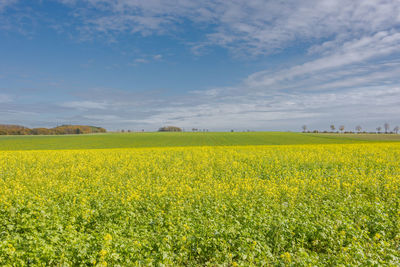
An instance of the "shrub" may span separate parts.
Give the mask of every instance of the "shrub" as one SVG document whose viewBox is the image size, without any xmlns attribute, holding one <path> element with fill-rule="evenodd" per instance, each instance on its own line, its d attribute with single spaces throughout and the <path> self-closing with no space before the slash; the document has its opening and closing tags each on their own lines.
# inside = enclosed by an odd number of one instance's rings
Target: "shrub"
<svg viewBox="0 0 400 267">
<path fill-rule="evenodd" d="M 160 132 L 182 132 L 182 129 L 178 127 L 174 126 L 166 126 L 159 128 L 158 132 L 159 131 Z"/>
</svg>

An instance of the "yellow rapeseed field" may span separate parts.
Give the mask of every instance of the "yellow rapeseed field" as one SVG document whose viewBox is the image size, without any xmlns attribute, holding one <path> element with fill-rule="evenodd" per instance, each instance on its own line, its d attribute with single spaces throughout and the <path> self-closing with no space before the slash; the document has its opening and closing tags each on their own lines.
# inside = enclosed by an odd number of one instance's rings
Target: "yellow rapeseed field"
<svg viewBox="0 0 400 267">
<path fill-rule="evenodd" d="M 53 265 L 65 266 L 88 265 L 112 266 L 153 265 L 222 265 L 226 266 L 273 265 L 400 265 L 400 143 L 373 144 L 203 147 L 38 151 L 0 151 L 0 265 Z"/>
</svg>

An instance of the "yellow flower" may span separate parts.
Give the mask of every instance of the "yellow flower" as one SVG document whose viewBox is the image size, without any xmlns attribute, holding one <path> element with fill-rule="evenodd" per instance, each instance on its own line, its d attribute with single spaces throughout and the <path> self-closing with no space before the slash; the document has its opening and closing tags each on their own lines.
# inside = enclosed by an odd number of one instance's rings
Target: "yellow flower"
<svg viewBox="0 0 400 267">
<path fill-rule="evenodd" d="M 107 250 L 102 249 L 99 253 L 101 257 L 102 257 L 106 256 L 108 252 L 107 251 Z"/>
<path fill-rule="evenodd" d="M 287 262 L 289 262 L 290 264 L 291 260 L 291 254 L 288 252 L 286 252 L 282 254 L 281 257 L 281 258 Z"/>
<path fill-rule="evenodd" d="M 107 241 L 111 241 L 112 239 L 112 235 L 111 234 L 107 234 L 104 236 L 104 240 Z"/>
</svg>

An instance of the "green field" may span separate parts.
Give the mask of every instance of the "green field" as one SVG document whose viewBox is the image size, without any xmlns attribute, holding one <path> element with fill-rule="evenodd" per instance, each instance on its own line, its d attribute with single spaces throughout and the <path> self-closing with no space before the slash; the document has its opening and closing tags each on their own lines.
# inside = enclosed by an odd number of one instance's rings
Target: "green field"
<svg viewBox="0 0 400 267">
<path fill-rule="evenodd" d="M 90 149 L 123 148 L 146 147 L 163 147 L 186 146 L 220 146 L 243 145 L 281 145 L 304 144 L 339 144 L 384 141 L 400 141 L 400 135 L 386 135 L 382 134 L 378 135 L 336 134 L 308 134 L 288 132 L 239 132 L 233 133 L 225 132 L 213 132 L 209 133 L 129 133 L 121 134 L 117 133 L 86 135 L 41 136 L 0 136 L 0 150 L 23 150 L 66 149 Z"/>
</svg>

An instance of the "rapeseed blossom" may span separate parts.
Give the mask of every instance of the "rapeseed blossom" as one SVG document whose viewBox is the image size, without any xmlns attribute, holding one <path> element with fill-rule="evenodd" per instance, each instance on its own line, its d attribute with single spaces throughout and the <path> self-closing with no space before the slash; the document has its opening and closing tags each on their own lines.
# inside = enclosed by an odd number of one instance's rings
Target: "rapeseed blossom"
<svg viewBox="0 0 400 267">
<path fill-rule="evenodd" d="M 0 265 L 111 265 L 130 266 L 153 265 L 181 266 L 194 265 L 258 266 L 267 265 L 399 265 L 400 223 L 400 143 L 380 143 L 374 144 L 203 147 L 40 151 L 0 151 Z"/>
</svg>

